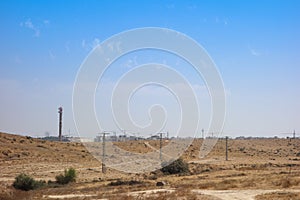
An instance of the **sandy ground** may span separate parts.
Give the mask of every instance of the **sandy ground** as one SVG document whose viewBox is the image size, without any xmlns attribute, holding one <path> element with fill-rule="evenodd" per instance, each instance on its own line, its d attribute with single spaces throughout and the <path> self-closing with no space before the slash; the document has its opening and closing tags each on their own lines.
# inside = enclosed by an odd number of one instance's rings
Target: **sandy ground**
<svg viewBox="0 0 300 200">
<path fill-rule="evenodd" d="M 277 190 L 267 190 L 260 189 L 256 190 L 192 190 L 193 193 L 211 196 L 221 200 L 255 200 L 255 196 L 262 195 L 270 193 L 287 193 L 285 194 L 292 193 L 299 193 L 300 195 L 300 190 L 291 189 L 289 190 L 275 189 Z M 176 189 L 154 189 L 152 190 L 144 190 L 132 192 L 129 192 L 125 195 L 136 197 L 142 197 L 146 199 L 147 198 L 152 195 L 159 193 L 174 193 Z M 43 195 L 43 198 L 54 199 L 61 199 L 80 198 L 82 197 L 87 198 L 91 197 L 95 197 L 98 195 L 88 194 L 67 194 L 63 195 Z"/>
<path fill-rule="evenodd" d="M 225 162 L 225 140 L 220 140 L 209 155 L 203 159 L 199 159 L 199 150 L 202 143 L 201 139 L 196 139 L 181 157 L 188 162 L 191 174 L 187 175 L 171 175 L 167 176 L 157 172 L 150 173 L 130 174 L 108 168 L 107 173 L 103 175 L 100 161 L 94 158 L 81 143 L 53 142 L 15 135 L 0 133 L 0 199 L 14 199 L 19 195 L 18 199 L 58 199 L 63 197 L 69 199 L 130 199 L 141 198 L 183 199 L 254 199 L 261 194 L 268 193 L 263 199 L 288 199 L 298 199 L 300 187 L 300 139 L 263 139 L 229 140 L 229 160 Z M 61 173 L 71 166 L 78 171 L 77 183 L 55 188 L 45 188 L 24 193 L 15 190 L 11 185 L 15 177 L 22 172 L 28 174 L 36 179 L 49 180 L 55 180 L 55 176 Z M 142 154 L 159 150 L 159 141 L 127 141 L 114 143 L 125 150 Z M 141 184 L 133 185 L 110 186 L 109 184 L 117 180 L 136 180 Z M 169 184 L 161 188 L 156 187 L 156 181 L 164 181 Z M 164 140 L 162 145 L 167 145 L 169 141 Z M 157 193 L 151 193 L 157 190 L 163 189 Z M 148 197 L 143 196 L 146 192 Z M 169 189 L 173 191 L 168 193 Z"/>
<path fill-rule="evenodd" d="M 300 190 L 278 190 L 280 189 L 274 190 L 265 190 L 261 189 L 259 190 L 191 190 L 194 192 L 202 194 L 209 195 L 216 197 L 223 200 L 255 200 L 255 197 L 259 195 L 270 193 L 280 193 L 287 192 L 300 193 Z"/>
</svg>

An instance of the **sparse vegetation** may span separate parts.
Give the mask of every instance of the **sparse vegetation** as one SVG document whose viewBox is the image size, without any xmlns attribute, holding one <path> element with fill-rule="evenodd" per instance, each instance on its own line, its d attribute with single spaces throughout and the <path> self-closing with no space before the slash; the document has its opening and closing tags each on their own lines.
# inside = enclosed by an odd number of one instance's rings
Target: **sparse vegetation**
<svg viewBox="0 0 300 200">
<path fill-rule="evenodd" d="M 142 184 L 142 182 L 140 181 L 133 180 L 127 181 L 117 180 L 117 181 L 109 183 L 110 186 L 114 186 L 125 185 L 133 185 Z"/>
<path fill-rule="evenodd" d="M 170 164 L 162 168 L 161 171 L 165 174 L 187 174 L 191 171 L 189 171 L 188 163 L 187 163 L 182 159 L 180 158 L 176 160 Z"/>
<path fill-rule="evenodd" d="M 202 139 L 196 139 L 190 147 L 185 151 L 181 157 L 190 171 L 188 175 L 177 169 L 175 175 L 168 175 L 171 169 L 165 171 L 159 170 L 150 173 L 140 174 L 126 174 L 108 167 L 107 174 L 102 174 L 98 161 L 92 157 L 82 144 L 70 142 L 48 142 L 42 143 L 40 139 L 27 139 L 23 136 L 12 135 L 0 133 L 0 151 L 1 167 L 0 200 L 27 199 L 53 199 L 47 196 L 57 196 L 62 199 L 64 195 L 74 195 L 74 199 L 156 199 L 213 199 L 196 190 L 232 190 L 236 191 L 234 195 L 238 195 L 239 190 L 257 191 L 263 188 L 275 192 L 271 194 L 261 194 L 260 199 L 299 199 L 297 192 L 300 188 L 300 181 L 299 177 L 300 169 L 299 157 L 297 157 L 300 147 L 300 140 L 291 140 L 291 145 L 287 146 L 287 139 L 255 139 L 233 140 L 229 144 L 232 150 L 229 154 L 230 161 L 225 162 L 225 150 L 224 141 L 218 141 L 215 147 L 206 158 L 202 160 L 198 158 L 200 148 L 202 144 Z M 42 188 L 28 192 L 20 189 L 15 189 L 10 181 L 17 176 L 20 170 L 34 178 L 39 177 L 47 180 Z M 152 151 L 144 141 L 121 141 L 114 144 L 127 151 L 146 153 Z M 72 165 L 76 170 L 76 184 L 65 184 L 68 176 L 63 169 L 68 169 Z M 159 148 L 160 141 L 150 140 L 145 142 Z M 172 168 L 178 161 L 163 169 Z M 54 178 L 59 174 L 59 182 Z M 100 151 L 96 152 L 101 156 Z M 161 182 L 167 184 L 157 184 Z"/>
<path fill-rule="evenodd" d="M 55 177 L 57 183 L 60 184 L 67 184 L 71 182 L 75 182 L 76 180 L 76 172 L 74 168 L 70 168 L 67 170 L 65 170 L 64 174 L 65 175 L 61 174 Z"/>
<path fill-rule="evenodd" d="M 270 193 L 261 195 L 259 195 L 255 198 L 258 200 L 274 200 L 272 199 L 281 200 L 285 200 L 298 199 L 300 198 L 300 194 L 295 193 L 291 192 L 274 192 Z"/>
<path fill-rule="evenodd" d="M 28 175 L 22 173 L 16 177 L 14 182 L 13 185 L 14 188 L 26 191 L 37 189 L 46 185 L 46 182 L 44 181 L 39 181 L 35 180 L 31 177 Z"/>
</svg>

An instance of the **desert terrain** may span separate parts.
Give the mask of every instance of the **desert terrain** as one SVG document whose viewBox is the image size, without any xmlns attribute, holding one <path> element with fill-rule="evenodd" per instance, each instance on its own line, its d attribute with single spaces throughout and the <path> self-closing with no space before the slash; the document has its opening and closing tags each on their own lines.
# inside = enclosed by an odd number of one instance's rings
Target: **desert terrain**
<svg viewBox="0 0 300 200">
<path fill-rule="evenodd" d="M 265 199 L 300 199 L 300 139 L 261 138 L 257 139 L 228 139 L 228 161 L 225 161 L 225 139 L 220 139 L 207 157 L 200 159 L 199 154 L 202 139 L 195 139 L 191 145 L 181 157 L 189 164 L 190 174 L 165 175 L 159 171 L 138 174 L 132 173 L 126 173 L 108 168 L 106 174 L 102 173 L 101 163 L 91 155 L 81 143 L 49 141 L 23 136 L 4 133 L 0 133 L 0 199 L 43 199 L 47 200 L 54 199 L 161 199 L 202 199 L 207 200 L 230 199 L 260 200 Z M 21 173 L 25 173 L 38 180 L 55 180 L 55 176 L 63 172 L 70 167 L 76 169 L 78 175 L 75 183 L 52 187 L 46 187 L 26 192 L 14 189 L 12 184 L 16 176 Z M 115 142 L 116 145 L 125 150 L 142 154 L 159 149 L 159 140 L 141 140 L 137 141 L 131 141 Z M 156 186 L 156 182 L 164 182 L 165 186 Z M 163 146 L 169 141 L 164 140 Z"/>
</svg>

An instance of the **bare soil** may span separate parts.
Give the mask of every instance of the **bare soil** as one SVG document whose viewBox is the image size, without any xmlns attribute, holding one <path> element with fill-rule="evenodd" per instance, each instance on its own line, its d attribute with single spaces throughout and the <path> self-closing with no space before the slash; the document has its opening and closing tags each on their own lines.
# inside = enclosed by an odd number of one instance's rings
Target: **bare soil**
<svg viewBox="0 0 300 200">
<path fill-rule="evenodd" d="M 258 200 L 265 199 L 300 199 L 300 139 L 263 139 L 229 140 L 229 160 L 225 162 L 225 140 L 220 139 L 208 156 L 203 159 L 199 159 L 199 152 L 202 140 L 197 138 L 181 157 L 189 163 L 191 174 L 181 175 L 164 175 L 158 172 L 139 174 L 129 174 L 108 168 L 107 173 L 102 173 L 101 163 L 90 154 L 81 143 L 65 142 L 54 142 L 16 135 L 0 133 L 0 200 L 9 199 L 126 199 L 203 199 L 211 200 L 224 199 L 226 192 L 235 195 L 234 199 L 242 199 L 247 197 Z M 11 185 L 18 174 L 25 173 L 36 179 L 49 180 L 55 180 L 55 176 L 61 173 L 69 167 L 75 168 L 79 174 L 76 183 L 60 186 L 47 187 L 32 191 L 26 192 L 14 189 Z M 119 147 L 125 150 L 142 154 L 159 149 L 159 141 L 142 141 L 135 141 L 115 142 Z M 133 180 L 140 184 L 112 186 L 109 184 L 118 180 L 129 182 Z M 157 181 L 164 181 L 168 183 L 166 186 L 160 187 L 155 186 Z M 162 144 L 166 145 L 168 141 L 164 140 Z"/>
</svg>

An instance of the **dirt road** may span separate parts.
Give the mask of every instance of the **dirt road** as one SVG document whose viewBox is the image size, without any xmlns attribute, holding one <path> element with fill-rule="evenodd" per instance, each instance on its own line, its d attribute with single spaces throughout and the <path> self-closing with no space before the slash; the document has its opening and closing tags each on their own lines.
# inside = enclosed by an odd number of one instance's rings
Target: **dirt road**
<svg viewBox="0 0 300 200">
<path fill-rule="evenodd" d="M 291 190 L 193 190 L 191 191 L 199 194 L 210 195 L 218 198 L 224 200 L 255 200 L 255 196 L 259 195 L 264 194 L 275 192 L 293 192 L 297 193 L 300 192 L 300 190 L 295 190 L 289 189 Z"/>
</svg>

